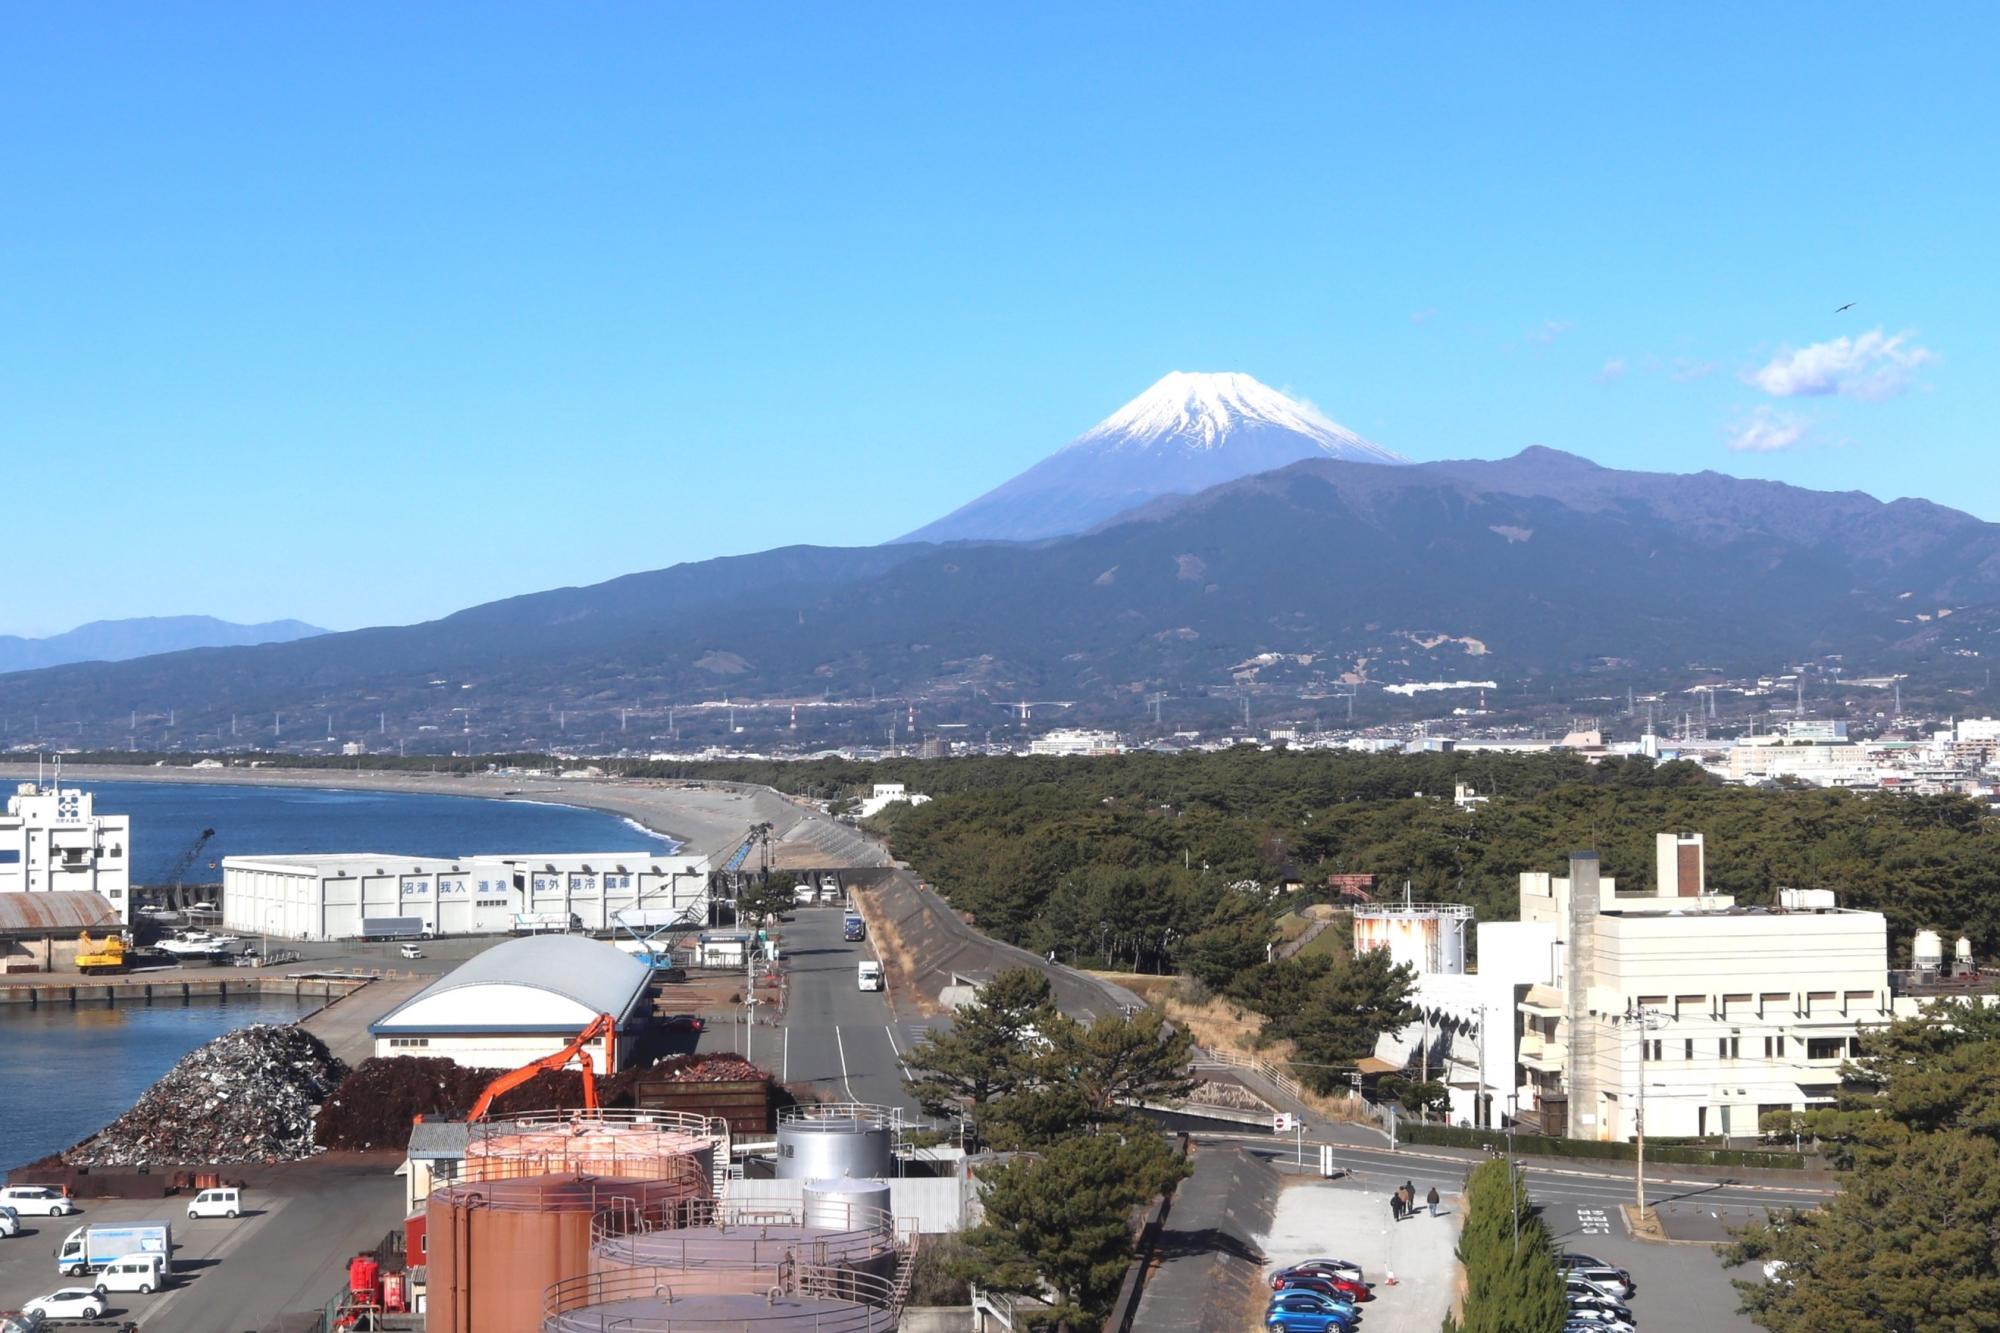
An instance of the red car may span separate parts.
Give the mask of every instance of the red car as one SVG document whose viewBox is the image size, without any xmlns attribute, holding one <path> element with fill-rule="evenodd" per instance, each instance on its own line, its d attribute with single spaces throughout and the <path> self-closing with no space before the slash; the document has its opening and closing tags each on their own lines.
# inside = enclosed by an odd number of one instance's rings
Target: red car
<svg viewBox="0 0 2000 1333">
<path fill-rule="evenodd" d="M 1356 1303 L 1370 1299 L 1371 1293 L 1367 1285 L 1328 1273 L 1305 1270 L 1286 1269 L 1273 1275 L 1271 1283 L 1274 1290 L 1305 1290 L 1342 1298 Z"/>
</svg>

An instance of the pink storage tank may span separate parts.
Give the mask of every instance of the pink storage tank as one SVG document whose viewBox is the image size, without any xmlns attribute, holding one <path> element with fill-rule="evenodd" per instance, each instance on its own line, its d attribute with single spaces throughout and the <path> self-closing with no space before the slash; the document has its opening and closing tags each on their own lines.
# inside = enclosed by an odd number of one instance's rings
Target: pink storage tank
<svg viewBox="0 0 2000 1333">
<path fill-rule="evenodd" d="M 583 1174 L 629 1180 L 678 1179 L 692 1160 L 702 1175 L 711 1177 L 718 1149 L 727 1154 L 728 1134 L 724 1123 L 697 1115 L 669 1112 L 607 1110 L 538 1113 L 477 1125 L 467 1145 L 464 1180 L 481 1181 L 551 1174 Z"/>
</svg>

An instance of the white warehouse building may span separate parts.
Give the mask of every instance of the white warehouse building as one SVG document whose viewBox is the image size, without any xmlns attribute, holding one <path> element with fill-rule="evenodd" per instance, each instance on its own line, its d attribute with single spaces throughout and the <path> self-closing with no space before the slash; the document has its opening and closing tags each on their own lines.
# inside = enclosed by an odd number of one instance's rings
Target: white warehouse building
<svg viewBox="0 0 2000 1333">
<path fill-rule="evenodd" d="M 703 909 L 711 870 L 707 857 L 626 851 L 437 858 L 368 853 L 225 857 L 222 918 L 227 929 L 299 940 L 328 940 L 361 936 L 365 920 L 416 917 L 431 934 L 499 934 L 515 929 L 517 918 L 530 918 L 548 929 L 614 930 L 619 912 L 645 912 L 649 919 Z"/>
<path fill-rule="evenodd" d="M 574 936 L 543 935 L 505 941 L 467 961 L 370 1025 L 376 1056 L 412 1055 L 449 1058 L 466 1067 L 515 1068 L 558 1051 L 601 1014 L 610 1014 L 618 1024 L 619 1049 L 608 1062 L 601 1037 L 586 1045 L 599 1074 L 630 1060 L 623 1037 L 641 1022 L 652 972 L 646 965 L 606 943 Z"/>
</svg>

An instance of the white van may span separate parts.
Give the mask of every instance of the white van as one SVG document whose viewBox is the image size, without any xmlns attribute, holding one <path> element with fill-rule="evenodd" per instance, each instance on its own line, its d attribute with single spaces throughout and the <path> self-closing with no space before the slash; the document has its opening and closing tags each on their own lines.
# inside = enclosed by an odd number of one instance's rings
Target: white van
<svg viewBox="0 0 2000 1333">
<path fill-rule="evenodd" d="M 171 1280 L 165 1265 L 165 1257 L 157 1253 L 135 1253 L 113 1261 L 98 1271 L 95 1289 L 100 1293 L 111 1291 L 149 1294 L 168 1285 Z"/>
<path fill-rule="evenodd" d="M 876 961 L 860 961 L 857 971 L 857 983 L 859 991 L 882 991 L 885 987 L 882 965 Z"/>
<path fill-rule="evenodd" d="M 211 1217 L 237 1218 L 242 1208 L 241 1191 L 236 1188 L 214 1188 L 202 1190 L 188 1205 L 187 1214 L 188 1218 Z"/>
<path fill-rule="evenodd" d="M 0 1188 L 0 1204 L 6 1204 L 22 1215 L 44 1215 L 51 1216 L 72 1215 L 79 1211 L 74 1202 L 61 1191 L 45 1186 L 24 1185 Z"/>
</svg>

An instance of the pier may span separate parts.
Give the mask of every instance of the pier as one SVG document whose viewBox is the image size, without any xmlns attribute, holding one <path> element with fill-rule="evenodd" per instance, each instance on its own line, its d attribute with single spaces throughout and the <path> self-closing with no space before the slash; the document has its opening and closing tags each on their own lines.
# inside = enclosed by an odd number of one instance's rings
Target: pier
<svg viewBox="0 0 2000 1333">
<path fill-rule="evenodd" d="M 255 995 L 289 995 L 299 999 L 318 998 L 330 1003 L 369 983 L 369 977 L 239 975 L 219 976 L 124 976 L 72 976 L 6 979 L 0 982 L 0 1004 L 74 1008 L 181 1002 Z"/>
</svg>

